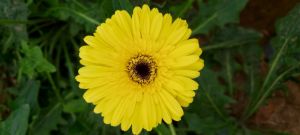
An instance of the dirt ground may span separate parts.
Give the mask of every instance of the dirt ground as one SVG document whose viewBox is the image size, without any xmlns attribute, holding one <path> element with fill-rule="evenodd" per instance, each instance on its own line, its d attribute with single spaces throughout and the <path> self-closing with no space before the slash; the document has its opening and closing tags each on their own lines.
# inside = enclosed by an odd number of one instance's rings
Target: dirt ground
<svg viewBox="0 0 300 135">
<path fill-rule="evenodd" d="M 287 95 L 281 91 L 274 93 L 272 97 L 265 106 L 261 107 L 260 109 L 253 118 L 251 122 L 258 127 L 263 127 L 272 129 L 276 131 L 285 131 L 290 133 L 294 135 L 300 135 L 300 84 L 293 81 L 288 81 L 285 83 L 288 89 L 288 91 Z"/>
<path fill-rule="evenodd" d="M 242 12 L 240 16 L 240 24 L 245 27 L 253 28 L 264 33 L 267 36 L 272 36 L 274 33 L 274 25 L 276 20 L 286 15 L 300 0 L 249 0 L 249 1 L 246 7 Z"/>
</svg>

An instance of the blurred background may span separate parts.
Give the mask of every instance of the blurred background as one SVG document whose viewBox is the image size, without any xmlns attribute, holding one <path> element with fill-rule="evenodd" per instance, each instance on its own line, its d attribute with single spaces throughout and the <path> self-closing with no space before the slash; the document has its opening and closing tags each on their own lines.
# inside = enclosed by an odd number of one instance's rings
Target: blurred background
<svg viewBox="0 0 300 135">
<path fill-rule="evenodd" d="M 205 66 L 200 77 L 196 79 L 200 85 L 193 103 L 185 110 L 185 114 L 180 122 L 173 122 L 176 133 L 171 132 L 168 125 L 163 123 L 150 132 L 142 131 L 143 135 L 274 135 L 300 135 L 300 21 L 300 9 L 299 0 L 152 0 L 29 0 L 0 0 L 0 135 L 130 135 L 132 131 L 122 132 L 119 127 L 113 127 L 103 124 L 101 116 L 93 113 L 93 106 L 84 102 L 82 95 L 84 91 L 78 88 L 78 84 L 74 79 L 80 66 L 78 54 L 79 47 L 83 45 L 83 37 L 93 33 L 97 25 L 103 22 L 117 10 L 126 10 L 131 13 L 134 6 L 139 6 L 145 4 L 158 8 L 162 13 L 171 13 L 174 18 L 180 17 L 187 20 L 193 32 L 192 37 L 199 39 L 203 53 L 202 57 L 205 61 Z"/>
</svg>

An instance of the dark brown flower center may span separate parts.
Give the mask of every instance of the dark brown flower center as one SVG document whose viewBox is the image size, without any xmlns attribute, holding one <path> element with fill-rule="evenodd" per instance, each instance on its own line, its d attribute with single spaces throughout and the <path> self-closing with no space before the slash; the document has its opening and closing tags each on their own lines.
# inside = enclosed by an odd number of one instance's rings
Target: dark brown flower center
<svg viewBox="0 0 300 135">
<path fill-rule="evenodd" d="M 127 70 L 128 74 L 132 81 L 133 81 L 141 85 L 144 85 L 149 84 L 154 81 L 155 78 L 157 73 L 157 66 L 155 62 L 151 56 L 145 55 L 139 55 L 132 57 L 129 61 L 127 65 Z"/>
<path fill-rule="evenodd" d="M 151 71 L 150 72 L 151 65 L 150 65 L 147 63 L 143 63 L 145 62 L 141 63 L 140 63 L 136 65 L 134 69 L 137 74 L 140 78 L 146 79 L 149 78 Z"/>
</svg>

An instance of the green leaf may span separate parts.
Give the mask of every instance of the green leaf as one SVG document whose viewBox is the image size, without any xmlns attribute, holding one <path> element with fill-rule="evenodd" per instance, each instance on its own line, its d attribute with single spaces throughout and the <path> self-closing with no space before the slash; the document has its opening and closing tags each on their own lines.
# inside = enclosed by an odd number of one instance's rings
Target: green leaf
<svg viewBox="0 0 300 135">
<path fill-rule="evenodd" d="M 282 48 L 283 52 L 281 57 L 280 58 L 279 62 L 279 66 L 283 66 L 287 67 L 291 66 L 299 61 L 300 61 L 300 39 L 299 41 L 300 35 L 300 25 L 299 27 L 300 21 L 300 4 L 297 4 L 293 10 L 291 10 L 287 16 L 277 21 L 276 26 L 276 31 L 278 35 L 278 36 L 272 39 L 272 45 L 273 45 L 275 49 L 279 51 L 285 43 L 287 47 Z M 275 61 L 275 56 L 274 59 Z"/>
<path fill-rule="evenodd" d="M 102 135 L 109 134 L 111 128 L 112 129 L 117 129 L 103 123 L 103 117 L 101 115 L 93 113 L 93 109 L 91 105 L 88 110 L 87 109 L 85 113 L 82 112 L 76 115 L 76 121 L 82 125 L 84 126 L 86 131 L 81 133 L 96 134 L 100 134 L 102 132 Z M 100 130 L 102 129 L 102 131 Z"/>
<path fill-rule="evenodd" d="M 276 50 L 276 53 L 273 58 L 272 56 L 270 68 L 260 90 L 259 90 L 257 98 L 251 101 L 251 103 L 247 110 L 244 120 L 248 118 L 263 104 L 266 99 L 276 87 L 280 86 L 282 80 L 287 77 L 291 75 L 291 73 L 300 69 L 300 56 L 299 58 L 300 44 L 299 38 L 300 36 L 300 25 L 299 27 L 300 19 L 300 3 L 295 8 L 291 10 L 287 16 L 279 20 L 276 26 L 276 31 L 278 36 L 272 39 L 272 44 Z M 288 61 L 288 63 L 285 62 Z"/>
<path fill-rule="evenodd" d="M 131 4 L 129 0 L 112 0 L 112 3 L 114 10 L 125 10 L 129 12 L 130 13 L 131 13 L 133 9 L 133 5 Z"/>
<path fill-rule="evenodd" d="M 64 115 L 62 116 L 70 116 L 68 117 L 64 117 L 66 119 L 60 121 L 57 131 L 63 132 L 65 134 L 80 135 L 84 134 L 93 135 L 101 135 L 112 134 L 116 133 L 116 129 L 120 129 L 119 128 L 108 126 L 110 125 L 105 125 L 103 122 L 101 115 L 97 114 L 94 113 L 92 105 L 89 105 L 88 109 L 79 113 L 64 113 Z M 111 130 L 112 128 L 112 133 L 110 132 Z"/>
<path fill-rule="evenodd" d="M 225 105 L 235 102 L 234 101 L 230 96 L 225 95 L 225 86 L 221 84 L 220 83 L 218 80 L 218 74 L 207 67 L 201 71 L 201 78 L 200 76 L 197 80 L 201 86 L 199 90 L 199 98 L 201 103 L 200 104 L 206 105 L 206 104 L 217 113 L 221 117 L 223 117 L 224 113 L 226 112 Z M 213 84 L 215 85 L 210 85 Z"/>
<path fill-rule="evenodd" d="M 300 24 L 300 17 L 299 19 L 300 13 L 300 4 L 298 4 L 290 11 L 288 15 L 281 19 L 276 23 L 276 31 L 278 35 L 284 38 L 296 38 L 300 36 L 300 27 L 299 22 Z"/>
<path fill-rule="evenodd" d="M 105 21 L 106 18 L 111 17 L 114 11 L 112 5 L 112 1 L 103 0 L 99 1 L 94 1 L 74 0 L 67 0 L 67 2 L 60 2 L 53 5 L 49 8 L 48 8 L 44 14 L 49 17 L 53 17 L 57 20 L 66 22 L 66 25 L 77 26 L 80 30 L 83 29 L 88 32 L 92 32 L 94 31 L 96 26 Z M 39 6 L 35 7 L 40 11 L 41 10 Z M 39 15 L 41 14 L 36 14 Z"/>
<path fill-rule="evenodd" d="M 218 65 L 219 69 L 218 73 L 220 77 L 224 80 L 227 86 L 228 93 L 232 96 L 234 92 L 235 88 L 234 77 L 235 73 L 245 70 L 247 71 L 247 69 L 243 69 L 243 67 L 248 66 L 255 66 L 255 69 L 259 69 L 259 62 L 262 55 L 262 48 L 258 44 L 258 43 L 262 36 L 260 33 L 253 30 L 235 26 L 231 25 L 223 28 L 223 29 L 216 31 L 212 37 L 211 42 L 209 45 L 203 47 L 203 51 L 209 51 L 208 54 L 204 54 L 204 59 L 210 61 L 216 61 Z M 236 57 L 241 58 L 242 64 L 236 61 Z"/>
<path fill-rule="evenodd" d="M 226 24 L 229 23 L 235 23 L 239 22 L 239 16 L 240 12 L 245 6 L 247 2 L 247 0 L 212 0 L 206 1 L 202 0 L 198 0 L 199 9 L 200 9 L 198 16 L 196 17 L 197 19 L 192 22 L 193 34 L 197 34 L 201 33 L 203 34 L 207 33 L 211 30 L 217 26 L 222 27 Z"/>
<path fill-rule="evenodd" d="M 235 125 L 234 121 L 229 119 L 228 121 L 224 121 L 212 116 L 202 117 L 201 117 L 195 113 L 187 113 L 183 116 L 186 121 L 188 125 L 188 129 L 197 133 L 197 134 L 214 135 L 222 134 L 229 135 L 233 134 Z"/>
<path fill-rule="evenodd" d="M 51 108 L 43 110 L 38 117 L 38 118 L 33 121 L 32 126 L 30 130 L 31 135 L 32 134 L 43 135 L 49 135 L 51 131 L 57 128 L 57 124 L 62 120 L 62 115 L 61 117 L 62 111 L 62 105 L 59 103 L 58 103 Z"/>
<path fill-rule="evenodd" d="M 245 44 L 249 44 L 258 43 L 258 41 L 262 38 L 262 34 L 254 30 L 250 29 L 248 29 L 241 27 L 233 25 L 229 25 L 229 26 L 224 27 L 221 29 L 215 32 L 217 34 L 214 34 L 211 40 L 214 42 L 211 42 L 215 44 L 219 42 L 225 42 L 229 41 L 231 40 L 236 42 L 234 43 L 240 43 L 240 44 L 244 43 Z M 241 42 L 243 41 L 247 40 L 246 41 L 248 42 Z"/>
<path fill-rule="evenodd" d="M 193 113 L 186 113 L 184 116 L 185 119 L 187 123 L 190 130 L 194 131 L 198 134 L 202 133 L 203 132 L 202 128 L 199 128 L 199 124 L 201 126 L 203 122 L 201 120 L 197 114 Z"/>
<path fill-rule="evenodd" d="M 159 135 L 170 135 L 171 133 L 167 126 L 163 123 L 161 124 L 160 124 L 154 129 L 157 133 Z"/>
<path fill-rule="evenodd" d="M 64 103 L 63 110 L 64 112 L 73 113 L 79 112 L 83 112 L 87 110 L 88 110 L 88 104 L 81 98 L 79 99 L 75 99 L 68 101 L 65 105 Z"/>
<path fill-rule="evenodd" d="M 257 131 L 251 129 L 245 128 L 240 128 L 242 129 L 238 129 L 237 134 L 240 135 L 263 135 L 263 134 Z"/>
<path fill-rule="evenodd" d="M 27 10 L 28 10 L 26 4 L 22 1 L 24 0 L 17 0 L 13 1 L 9 0 L 1 0 L 0 7 L 0 15 L 1 19 L 5 19 L 4 18 L 8 19 L 23 20 L 27 20 L 28 13 Z"/>
<path fill-rule="evenodd" d="M 265 88 L 269 83 L 270 85 L 271 81 L 271 79 L 277 76 L 279 71 L 279 74 L 285 71 L 289 68 L 299 63 L 300 59 L 300 25 L 299 27 L 300 19 L 300 4 L 298 4 L 291 10 L 287 16 L 279 20 L 276 24 L 276 31 L 278 35 L 278 36 L 273 39 L 272 40 L 272 44 L 276 50 L 277 52 L 272 59 L 272 63 L 268 74 L 264 83 Z"/>
<path fill-rule="evenodd" d="M 17 110 L 13 111 L 8 118 L 4 122 L 0 123 L 0 135 L 25 135 L 27 130 L 28 125 L 28 121 L 29 113 L 30 109 L 28 104 L 23 104 L 25 105 L 20 106 Z"/>
<path fill-rule="evenodd" d="M 1 0 L 0 5 L 0 36 L 1 34 L 0 42 L 1 46 L 0 47 L 2 53 L 10 52 L 10 49 L 14 50 L 16 46 L 18 46 L 22 40 L 27 40 L 28 38 L 26 25 L 27 21 L 28 13 L 28 9 L 26 5 L 23 0 L 13 0 L 15 1 L 9 0 Z"/>
<path fill-rule="evenodd" d="M 170 11 L 172 14 L 173 16 L 174 14 L 174 18 L 181 17 L 181 18 L 184 17 L 186 12 L 191 8 L 192 8 L 192 5 L 195 0 L 185 0 L 187 1 L 183 1 L 180 3 L 175 4 L 170 7 Z"/>
<path fill-rule="evenodd" d="M 31 112 L 36 112 L 39 107 L 38 102 L 38 94 L 40 86 L 40 81 L 32 80 L 27 80 L 25 83 L 25 81 L 20 84 L 17 88 L 19 89 L 19 94 L 15 101 L 14 99 L 13 105 L 14 107 L 18 107 L 25 103 L 30 105 L 31 109 Z"/>
<path fill-rule="evenodd" d="M 221 85 L 218 81 L 218 73 L 215 72 L 209 69 L 207 65 L 201 72 L 201 76 L 196 80 L 201 84 L 197 94 L 187 113 L 186 112 L 184 117 L 189 125 L 189 129 L 197 133 L 201 133 L 205 134 L 212 135 L 223 132 L 224 127 L 230 127 L 234 125 L 231 119 L 225 106 L 234 102 L 232 98 L 226 95 L 225 94 L 225 86 Z"/>
<path fill-rule="evenodd" d="M 32 78 L 37 73 L 47 72 L 49 73 L 54 72 L 56 71 L 55 67 L 44 58 L 40 47 L 36 46 L 29 46 L 25 43 L 23 42 L 21 46 L 21 50 L 24 55 L 25 56 L 21 58 L 20 65 L 20 71 L 25 74 Z"/>
</svg>

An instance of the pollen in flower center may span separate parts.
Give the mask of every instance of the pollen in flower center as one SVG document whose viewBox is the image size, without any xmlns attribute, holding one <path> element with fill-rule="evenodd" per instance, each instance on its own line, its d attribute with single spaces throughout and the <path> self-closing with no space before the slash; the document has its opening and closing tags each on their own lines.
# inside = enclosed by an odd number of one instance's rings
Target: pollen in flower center
<svg viewBox="0 0 300 135">
<path fill-rule="evenodd" d="M 149 84 L 154 81 L 155 78 L 157 73 L 157 66 L 155 62 L 152 57 L 147 55 L 142 55 L 140 54 L 135 56 L 130 59 L 127 65 L 127 71 L 129 76 L 131 80 L 141 85 L 144 85 Z"/>
</svg>

